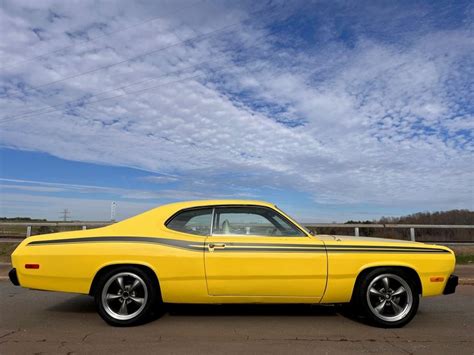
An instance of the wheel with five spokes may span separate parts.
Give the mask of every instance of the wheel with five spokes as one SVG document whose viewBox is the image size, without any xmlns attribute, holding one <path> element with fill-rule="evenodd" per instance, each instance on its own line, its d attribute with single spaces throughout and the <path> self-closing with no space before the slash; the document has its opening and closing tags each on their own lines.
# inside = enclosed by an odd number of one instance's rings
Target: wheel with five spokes
<svg viewBox="0 0 474 355">
<path fill-rule="evenodd" d="M 410 276 L 402 270 L 394 268 L 380 268 L 371 271 L 362 279 L 356 290 L 356 304 L 358 308 L 373 324 L 387 328 L 402 327 L 412 320 L 416 313 L 419 305 L 419 293 L 415 283 Z"/>
<path fill-rule="evenodd" d="M 95 300 L 99 313 L 104 320 L 108 323 L 115 326 L 131 326 L 141 324 L 147 321 L 153 313 L 154 308 L 158 304 L 160 299 L 158 286 L 151 275 L 139 268 L 131 266 L 126 266 L 122 267 L 118 267 L 108 272 L 101 277 L 98 284 L 95 295 Z"/>
</svg>

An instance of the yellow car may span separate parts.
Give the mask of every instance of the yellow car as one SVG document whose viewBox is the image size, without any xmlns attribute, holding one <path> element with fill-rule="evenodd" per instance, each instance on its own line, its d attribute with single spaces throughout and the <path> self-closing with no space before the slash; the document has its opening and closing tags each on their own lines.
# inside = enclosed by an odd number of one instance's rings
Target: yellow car
<svg viewBox="0 0 474 355">
<path fill-rule="evenodd" d="M 14 284 L 33 289 L 80 293 L 94 296 L 99 313 L 110 325 L 125 326 L 143 323 L 165 303 L 294 303 L 331 304 L 350 303 L 372 323 L 385 327 L 399 327 L 408 323 L 417 311 L 420 296 L 431 296 L 454 293 L 458 278 L 452 274 L 455 266 L 455 254 L 446 247 L 413 242 L 384 239 L 319 235 L 314 235 L 272 204 L 258 201 L 236 200 L 214 200 L 175 203 L 162 206 L 121 222 L 102 228 L 36 236 L 25 239 L 13 253 L 10 279 Z"/>
</svg>

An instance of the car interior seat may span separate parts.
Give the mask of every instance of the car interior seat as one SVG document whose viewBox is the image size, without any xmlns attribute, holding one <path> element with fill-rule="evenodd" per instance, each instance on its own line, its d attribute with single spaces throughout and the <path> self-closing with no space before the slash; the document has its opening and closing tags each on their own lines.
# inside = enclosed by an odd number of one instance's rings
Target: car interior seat
<svg viewBox="0 0 474 355">
<path fill-rule="evenodd" d="M 231 232 L 230 228 L 230 224 L 228 220 L 225 220 L 222 225 L 222 233 L 225 234 L 230 234 Z"/>
</svg>

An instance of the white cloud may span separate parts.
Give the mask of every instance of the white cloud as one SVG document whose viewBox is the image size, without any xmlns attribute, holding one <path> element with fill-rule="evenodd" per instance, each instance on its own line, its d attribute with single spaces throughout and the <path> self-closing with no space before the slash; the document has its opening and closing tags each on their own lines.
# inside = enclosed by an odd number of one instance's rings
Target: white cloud
<svg viewBox="0 0 474 355">
<path fill-rule="evenodd" d="M 89 185 L 45 182 L 32 180 L 0 178 L 0 190 L 2 210 L 0 215 L 17 216 L 17 208 L 25 212 L 24 215 L 33 215 L 37 217 L 44 217 L 55 218 L 57 208 L 47 202 L 52 200 L 56 205 L 60 201 L 65 207 L 78 206 L 82 209 L 90 202 L 96 207 L 100 201 L 101 207 L 107 200 L 109 205 L 113 201 L 126 207 L 122 212 L 122 217 L 130 216 L 136 209 L 129 210 L 127 206 L 144 206 L 148 208 L 171 201 L 180 200 L 194 200 L 228 198 L 254 198 L 255 196 L 252 192 L 236 186 L 228 186 L 224 192 L 217 187 L 200 180 L 191 179 L 185 182 L 185 186 L 178 189 L 170 188 L 164 188 L 159 190 L 147 189 L 149 190 Z M 138 180 L 156 183 L 162 183 L 177 180 L 171 176 L 147 176 Z M 28 200 L 23 198 L 26 191 L 31 193 L 32 202 L 36 200 L 35 204 L 28 204 Z M 87 216 L 86 212 L 81 212 L 81 216 Z M 43 206 L 37 211 L 37 204 Z M 11 199 L 20 196 L 19 200 Z M 164 181 L 158 178 L 169 179 Z M 94 215 L 93 219 L 97 219 Z"/>
<path fill-rule="evenodd" d="M 140 179 L 141 180 L 150 182 L 158 184 L 165 184 L 167 183 L 179 181 L 179 178 L 175 176 L 167 175 L 163 176 L 149 175 L 151 176 L 146 176 Z"/>
<path fill-rule="evenodd" d="M 399 43 L 371 37 L 361 29 L 353 46 L 330 40 L 335 30 L 332 23 L 314 35 L 329 39 L 309 48 L 290 46 L 295 36 L 291 32 L 270 34 L 256 18 L 227 33 L 187 45 L 177 46 L 137 60 L 52 85 L 37 91 L 27 89 L 24 95 L 16 86 L 19 81 L 35 86 L 103 66 L 248 18 L 246 4 L 234 9 L 212 3 L 172 13 L 176 5 L 165 3 L 169 16 L 97 41 L 80 45 L 26 65 L 7 67 L 3 82 L 10 96 L 0 98 L 4 117 L 45 106 L 44 101 L 52 105 L 160 75 L 207 61 L 213 72 L 191 67 L 186 74 L 161 78 L 107 94 L 111 96 L 164 84 L 154 89 L 63 111 L 3 123 L 2 144 L 8 147 L 46 152 L 65 159 L 131 167 L 171 175 L 149 177 L 157 183 L 182 182 L 180 196 L 215 194 L 224 195 L 227 188 L 234 194 L 254 195 L 262 185 L 305 192 L 318 202 L 332 204 L 418 205 L 427 208 L 473 207 L 473 165 L 472 114 L 462 110 L 473 99 L 472 78 L 461 76 L 474 66 L 472 32 L 460 25 L 456 30 L 445 30 L 429 25 L 411 35 L 401 30 Z M 91 37 L 102 35 L 101 24 L 110 32 L 160 12 L 157 4 L 118 7 L 90 2 L 73 5 L 71 3 L 9 3 L 0 11 L 6 39 L 0 48 L 0 57 L 9 63 L 21 61 L 27 57 L 73 44 L 76 40 L 65 35 L 67 31 Z M 127 191 L 122 194 L 128 198 L 155 198 L 148 192 Z M 400 23 L 414 14 L 394 9 L 400 13 L 393 21 Z M 43 29 L 45 40 L 40 42 L 32 30 L 33 25 Z M 282 8 L 278 12 L 281 20 L 290 16 L 295 9 Z M 205 188 L 196 194 L 196 182 L 203 181 Z M 200 78 L 174 82 L 196 75 Z"/>
</svg>

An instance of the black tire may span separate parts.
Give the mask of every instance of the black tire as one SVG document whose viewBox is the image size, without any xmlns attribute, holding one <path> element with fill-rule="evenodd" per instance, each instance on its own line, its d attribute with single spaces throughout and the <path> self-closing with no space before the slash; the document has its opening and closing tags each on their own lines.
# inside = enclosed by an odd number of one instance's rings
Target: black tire
<svg viewBox="0 0 474 355">
<path fill-rule="evenodd" d="M 155 278 L 149 273 L 138 267 L 132 266 L 119 266 L 101 275 L 98 281 L 94 297 L 98 313 L 107 323 L 113 326 L 123 327 L 139 325 L 149 321 L 155 314 L 162 304 L 159 286 Z"/>
<path fill-rule="evenodd" d="M 410 275 L 400 269 L 387 267 L 372 270 L 360 277 L 358 282 L 354 291 L 354 299 L 353 305 L 358 313 L 362 315 L 373 325 L 385 328 L 394 328 L 403 327 L 411 321 L 417 312 L 419 305 L 419 291 L 415 282 Z M 385 282 L 388 282 L 389 287 L 387 288 Z"/>
</svg>

